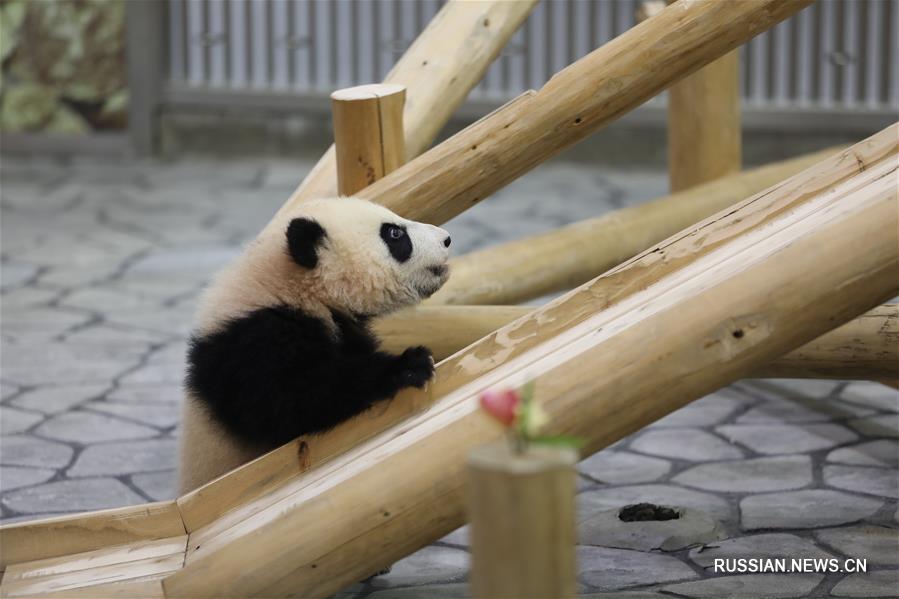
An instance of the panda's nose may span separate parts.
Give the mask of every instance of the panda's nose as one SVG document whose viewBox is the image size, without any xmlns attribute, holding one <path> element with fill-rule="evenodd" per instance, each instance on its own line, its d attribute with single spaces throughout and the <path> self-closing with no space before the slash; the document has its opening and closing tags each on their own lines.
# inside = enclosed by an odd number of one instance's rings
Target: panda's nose
<svg viewBox="0 0 899 599">
<path fill-rule="evenodd" d="M 451 242 L 451 238 L 452 237 L 448 236 L 444 239 L 443 243 L 444 247 L 448 248 L 450 246 Z"/>
</svg>

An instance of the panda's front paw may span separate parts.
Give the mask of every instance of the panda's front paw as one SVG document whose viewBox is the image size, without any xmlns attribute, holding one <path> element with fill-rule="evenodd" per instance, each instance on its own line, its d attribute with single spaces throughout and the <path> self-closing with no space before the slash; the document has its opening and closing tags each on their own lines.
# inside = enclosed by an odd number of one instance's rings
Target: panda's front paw
<svg viewBox="0 0 899 599">
<path fill-rule="evenodd" d="M 423 388 L 428 381 L 433 377 L 434 371 L 434 361 L 431 353 L 429 349 L 422 346 L 407 348 L 402 355 L 397 358 L 397 372 L 399 380 L 399 384 L 403 387 L 410 387 Z"/>
</svg>

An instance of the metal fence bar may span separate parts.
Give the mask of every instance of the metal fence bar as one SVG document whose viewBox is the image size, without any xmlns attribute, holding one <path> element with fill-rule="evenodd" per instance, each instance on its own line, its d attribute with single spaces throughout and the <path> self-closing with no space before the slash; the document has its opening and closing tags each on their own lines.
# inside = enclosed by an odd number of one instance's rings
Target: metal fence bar
<svg viewBox="0 0 899 599">
<path fill-rule="evenodd" d="M 446 0 L 165 0 L 169 13 L 163 36 L 168 50 L 166 81 L 181 99 L 196 93 L 198 98 L 218 88 L 240 102 L 265 102 L 266 94 L 296 93 L 298 97 L 326 96 L 335 88 L 381 80 L 406 48 Z M 752 41 L 741 50 L 743 94 L 749 109 L 801 113 L 817 110 L 885 113 L 899 109 L 899 0 L 824 0 Z M 540 4 L 469 97 L 472 102 L 495 103 L 514 97 L 526 89 L 540 87 L 553 73 L 633 26 L 638 0 L 555 0 Z"/>
</svg>

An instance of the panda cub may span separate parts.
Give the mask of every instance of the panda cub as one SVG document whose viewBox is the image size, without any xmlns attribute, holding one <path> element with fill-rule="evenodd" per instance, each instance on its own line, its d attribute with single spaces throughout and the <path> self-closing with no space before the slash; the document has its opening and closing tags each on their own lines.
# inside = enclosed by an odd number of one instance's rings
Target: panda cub
<svg viewBox="0 0 899 599">
<path fill-rule="evenodd" d="M 408 387 L 423 387 L 434 373 L 433 358 L 426 347 L 412 347 L 397 356 L 378 350 L 378 341 L 365 326 L 368 319 L 418 302 L 436 292 L 448 278 L 449 234 L 438 227 L 404 219 L 382 206 L 353 197 L 304 201 L 292 214 L 279 216 L 241 255 L 215 279 L 200 301 L 196 326 L 189 344 L 180 462 L 180 489 L 184 493 L 300 435 L 325 431 Z"/>
</svg>

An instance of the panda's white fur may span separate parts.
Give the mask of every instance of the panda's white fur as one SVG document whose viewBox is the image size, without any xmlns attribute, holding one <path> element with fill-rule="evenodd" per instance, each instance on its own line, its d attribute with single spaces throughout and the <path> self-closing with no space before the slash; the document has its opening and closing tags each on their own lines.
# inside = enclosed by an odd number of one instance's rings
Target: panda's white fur
<svg viewBox="0 0 899 599">
<path fill-rule="evenodd" d="M 379 395 L 353 409 L 360 412 L 373 401 L 387 399 L 403 386 L 422 385 L 424 348 L 412 348 L 399 357 L 376 351 L 376 341 L 366 338 L 365 319 L 416 303 L 438 290 L 447 278 L 449 234 L 438 227 L 401 218 L 382 206 L 356 198 L 328 198 L 302 202 L 291 212 L 279 215 L 236 259 L 217 276 L 200 300 L 192 343 L 181 436 L 180 491 L 187 492 L 273 448 L 273 442 L 258 431 L 243 437 L 237 435 L 244 417 L 257 418 L 257 409 L 269 409 L 270 394 L 305 402 L 319 401 L 303 394 L 334 388 L 333 401 L 355 401 L 336 375 L 358 367 L 362 380 L 376 381 L 389 376 Z M 311 255 L 301 232 L 298 239 L 289 238 L 295 222 L 324 230 L 318 240 L 311 234 Z M 397 236 L 396 228 L 404 231 L 412 253 L 400 261 L 391 235 Z M 271 408 L 273 422 L 285 420 L 283 414 L 294 407 L 283 403 Z M 243 396 L 219 398 L 242 384 Z M 336 356 L 322 367 L 316 352 Z M 308 254 L 315 266 L 298 264 L 297 243 L 302 263 Z M 291 365 L 276 362 L 295 358 L 297 372 L 287 370 Z M 290 372 L 283 382 L 271 374 Z M 302 372 L 306 357 L 311 360 L 308 373 Z M 328 415 L 323 426 L 327 427 L 336 416 Z M 263 396 L 254 396 L 254 380 Z M 297 422 L 297 431 L 306 432 L 303 422 Z M 320 404 L 309 403 L 308 411 Z M 334 380 L 317 379 L 334 375 Z"/>
</svg>

